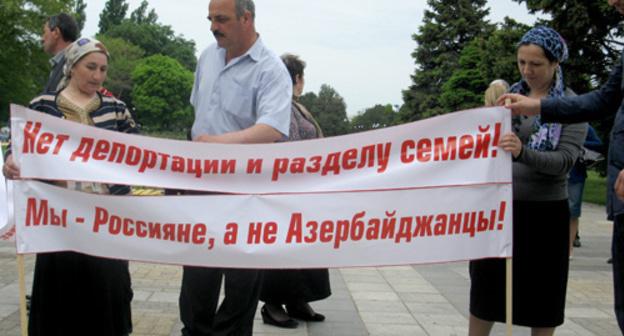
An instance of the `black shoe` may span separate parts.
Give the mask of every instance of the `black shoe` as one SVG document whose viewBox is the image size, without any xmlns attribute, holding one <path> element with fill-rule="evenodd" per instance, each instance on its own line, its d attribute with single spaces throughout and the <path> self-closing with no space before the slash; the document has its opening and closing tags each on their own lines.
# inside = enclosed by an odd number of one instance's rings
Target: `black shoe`
<svg viewBox="0 0 624 336">
<path fill-rule="evenodd" d="M 302 303 L 304 304 L 289 305 L 285 305 L 288 312 L 289 316 L 300 320 L 314 322 L 320 322 L 325 320 L 325 316 L 321 314 L 317 313 L 310 307 L 308 303 Z"/>
<path fill-rule="evenodd" d="M 613 263 L 612 258 L 609 258 L 607 261 L 608 264 L 612 264 Z"/>
<path fill-rule="evenodd" d="M 270 314 L 268 309 L 264 306 L 261 309 L 261 314 L 263 322 L 266 324 L 272 325 L 277 327 L 294 329 L 298 327 L 298 322 L 290 318 L 286 320 L 282 321 L 277 320 Z"/>
<path fill-rule="evenodd" d="M 580 247 L 581 247 L 580 237 L 577 235 L 574 240 L 573 243 L 573 247 L 579 248 Z"/>
</svg>

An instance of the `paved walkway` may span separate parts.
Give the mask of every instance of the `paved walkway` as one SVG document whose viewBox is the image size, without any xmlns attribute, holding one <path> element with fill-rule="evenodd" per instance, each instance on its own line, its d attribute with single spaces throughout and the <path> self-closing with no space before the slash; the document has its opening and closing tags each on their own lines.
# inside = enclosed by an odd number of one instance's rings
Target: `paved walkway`
<svg viewBox="0 0 624 336">
<path fill-rule="evenodd" d="M 466 262 L 435 265 L 341 269 L 330 270 L 333 294 L 329 299 L 313 304 L 314 308 L 326 315 L 328 319 L 322 323 L 302 323 L 296 330 L 286 330 L 264 325 L 257 313 L 254 335 L 338 335 L 342 336 L 357 335 L 467 335 L 467 328 L 469 281 Z M 609 256 L 611 223 L 604 220 L 603 207 L 585 204 L 581 221 L 581 235 L 582 247 L 577 249 L 571 262 L 565 324 L 557 330 L 557 335 L 619 335 L 612 308 L 613 302 L 611 268 L 605 261 Z M 135 295 L 133 302 L 134 335 L 157 336 L 181 335 L 177 304 L 181 275 L 181 267 L 134 263 L 130 264 Z M 19 335 L 17 275 L 14 248 L 11 244 L 0 243 L 0 335 L 11 336 Z M 27 270 L 27 289 L 31 286 L 34 257 L 30 256 L 26 258 Z M 527 328 L 516 328 L 513 335 L 530 335 Z M 504 325 L 496 325 L 493 335 L 504 335 Z"/>
</svg>

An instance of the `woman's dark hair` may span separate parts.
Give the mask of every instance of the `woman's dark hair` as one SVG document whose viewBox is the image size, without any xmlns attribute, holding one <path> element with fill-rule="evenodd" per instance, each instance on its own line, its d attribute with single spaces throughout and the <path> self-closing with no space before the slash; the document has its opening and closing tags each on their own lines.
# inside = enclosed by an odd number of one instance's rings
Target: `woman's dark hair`
<svg viewBox="0 0 624 336">
<path fill-rule="evenodd" d="M 286 53 L 288 54 L 281 55 L 281 58 L 287 69 L 291 77 L 292 83 L 295 84 L 297 75 L 303 78 L 304 74 L 304 70 L 307 64 L 296 55 Z"/>
<path fill-rule="evenodd" d="M 49 17 L 47 21 L 48 27 L 51 31 L 58 27 L 64 41 L 70 42 L 74 42 L 78 38 L 79 32 L 78 26 L 76 22 L 73 17 L 65 13 L 60 13 L 60 14 Z"/>
<path fill-rule="evenodd" d="M 550 52 L 550 51 L 546 49 L 539 45 L 533 43 L 527 42 L 523 42 L 518 45 L 518 48 L 523 47 L 521 46 L 533 45 L 538 47 L 543 51 L 545 56 L 550 62 L 551 63 L 560 61 Z"/>
</svg>

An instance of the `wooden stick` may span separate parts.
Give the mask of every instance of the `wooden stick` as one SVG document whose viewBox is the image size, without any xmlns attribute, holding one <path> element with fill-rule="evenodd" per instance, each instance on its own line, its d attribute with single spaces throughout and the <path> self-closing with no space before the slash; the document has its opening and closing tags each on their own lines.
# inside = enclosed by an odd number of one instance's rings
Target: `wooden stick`
<svg viewBox="0 0 624 336">
<path fill-rule="evenodd" d="M 20 316 L 21 336 L 28 336 L 26 305 L 25 275 L 24 257 L 22 254 L 18 254 L 17 257 L 18 277 L 19 285 L 19 302 Z"/>
<path fill-rule="evenodd" d="M 507 258 L 506 263 L 506 315 L 507 335 L 510 336 L 512 335 L 513 318 L 512 306 L 513 308 L 512 301 L 513 297 L 512 292 L 512 284 L 513 286 L 512 277 L 512 264 L 513 266 L 512 258 Z M 505 99 L 505 103 L 507 106 L 511 104 L 511 99 Z"/>
<path fill-rule="evenodd" d="M 512 258 L 507 258 L 506 261 L 506 315 L 507 335 L 510 336 L 512 335 L 513 318 L 512 309 L 512 301 L 513 297 L 512 292 Z"/>
</svg>

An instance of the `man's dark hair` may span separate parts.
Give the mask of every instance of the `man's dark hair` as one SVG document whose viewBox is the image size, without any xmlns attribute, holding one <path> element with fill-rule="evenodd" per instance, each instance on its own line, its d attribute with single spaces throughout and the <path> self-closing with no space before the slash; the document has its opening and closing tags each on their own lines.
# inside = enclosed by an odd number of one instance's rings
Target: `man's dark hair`
<svg viewBox="0 0 624 336">
<path fill-rule="evenodd" d="M 60 13 L 60 14 L 48 17 L 47 23 L 48 27 L 51 31 L 58 27 L 64 41 L 69 42 L 74 42 L 78 37 L 79 31 L 77 23 L 73 17 L 65 13 Z"/>
<path fill-rule="evenodd" d="M 296 77 L 299 76 L 302 78 L 304 74 L 304 70 L 307 64 L 296 55 L 286 53 L 288 54 L 281 55 L 281 58 L 287 69 L 291 77 L 292 83 L 296 85 Z"/>
<path fill-rule="evenodd" d="M 239 18 L 243 16 L 245 11 L 249 11 L 252 15 L 252 19 L 255 19 L 255 5 L 253 1 L 251 0 L 235 0 L 235 5 L 237 18 Z"/>
</svg>

